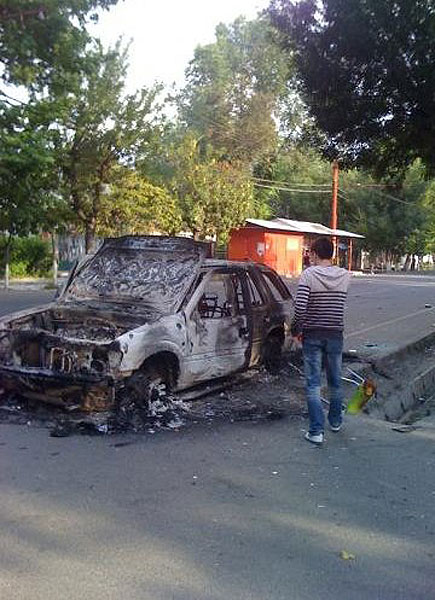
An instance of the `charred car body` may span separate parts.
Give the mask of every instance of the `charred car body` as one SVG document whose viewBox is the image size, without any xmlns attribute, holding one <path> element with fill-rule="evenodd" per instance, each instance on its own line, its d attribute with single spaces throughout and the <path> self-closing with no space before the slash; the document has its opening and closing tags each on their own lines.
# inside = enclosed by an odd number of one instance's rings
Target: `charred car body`
<svg viewBox="0 0 435 600">
<path fill-rule="evenodd" d="M 248 368 L 263 360 L 272 367 L 280 355 L 289 326 L 292 308 L 291 296 L 284 283 L 274 271 L 261 265 L 206 259 L 206 246 L 189 239 L 152 236 L 128 237 L 106 240 L 95 254 L 88 256 L 73 270 L 63 291 L 53 303 L 4 317 L 0 321 L 0 386 L 31 399 L 57 404 L 71 411 L 77 410 L 92 415 L 101 415 L 146 406 L 151 396 L 164 386 L 177 391 Z"/>
</svg>

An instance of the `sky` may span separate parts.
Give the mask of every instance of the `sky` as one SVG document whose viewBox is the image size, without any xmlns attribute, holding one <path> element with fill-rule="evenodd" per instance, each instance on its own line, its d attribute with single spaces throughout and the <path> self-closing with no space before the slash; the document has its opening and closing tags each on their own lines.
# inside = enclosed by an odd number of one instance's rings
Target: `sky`
<svg viewBox="0 0 435 600">
<path fill-rule="evenodd" d="M 169 87 L 174 82 L 179 86 L 184 82 L 184 71 L 192 58 L 196 46 L 213 42 L 215 29 L 219 23 L 230 23 L 242 14 L 252 20 L 258 12 L 268 6 L 270 0 L 119 0 L 117 5 L 102 13 L 98 25 L 89 27 L 90 32 L 101 39 L 105 46 L 112 44 L 121 36 L 127 41 L 132 40 L 129 53 L 130 68 L 127 83 L 128 90 L 133 91 L 144 85 L 148 86 L 157 80 Z"/>
</svg>

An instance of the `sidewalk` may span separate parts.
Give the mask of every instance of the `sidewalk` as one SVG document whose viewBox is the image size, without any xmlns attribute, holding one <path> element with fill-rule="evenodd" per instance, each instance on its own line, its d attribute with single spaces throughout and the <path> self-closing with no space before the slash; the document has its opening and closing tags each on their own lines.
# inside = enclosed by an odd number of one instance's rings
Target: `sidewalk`
<svg viewBox="0 0 435 600">
<path fill-rule="evenodd" d="M 66 282 L 68 276 L 68 272 L 62 272 L 59 276 L 57 286 L 54 285 L 53 279 L 39 278 L 11 279 L 9 283 L 9 289 L 11 290 L 30 291 L 47 290 L 59 288 Z M 0 279 L 0 290 L 6 291 L 5 281 L 4 279 Z"/>
</svg>

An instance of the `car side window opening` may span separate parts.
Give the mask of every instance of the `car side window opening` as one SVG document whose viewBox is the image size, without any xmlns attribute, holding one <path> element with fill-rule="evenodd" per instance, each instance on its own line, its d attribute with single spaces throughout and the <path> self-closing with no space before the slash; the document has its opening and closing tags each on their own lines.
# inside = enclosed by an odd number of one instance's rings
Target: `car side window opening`
<svg viewBox="0 0 435 600">
<path fill-rule="evenodd" d="M 238 311 L 238 313 L 242 315 L 246 314 L 245 300 L 241 280 L 239 275 L 233 272 L 232 276 L 232 280 L 235 292 L 235 301 Z"/>
<path fill-rule="evenodd" d="M 233 316 L 235 314 L 236 298 L 234 284 L 233 286 L 232 274 L 220 273 L 214 273 L 205 285 L 203 293 L 199 300 L 197 307 L 199 315 L 202 319 L 220 319 Z"/>
<path fill-rule="evenodd" d="M 261 274 L 264 282 L 266 286 L 270 291 L 274 299 L 279 302 L 284 301 L 290 299 L 290 293 L 281 280 L 273 273 L 265 271 L 262 271 Z"/>
<path fill-rule="evenodd" d="M 254 281 L 249 273 L 246 273 L 246 278 L 249 296 L 250 302 L 252 307 L 264 305 L 264 302 L 261 295 L 257 285 Z"/>
<path fill-rule="evenodd" d="M 204 273 L 200 273 L 198 277 L 193 282 L 185 296 L 181 305 L 181 309 L 184 309 L 187 305 L 192 297 L 194 293 L 204 279 Z"/>
</svg>

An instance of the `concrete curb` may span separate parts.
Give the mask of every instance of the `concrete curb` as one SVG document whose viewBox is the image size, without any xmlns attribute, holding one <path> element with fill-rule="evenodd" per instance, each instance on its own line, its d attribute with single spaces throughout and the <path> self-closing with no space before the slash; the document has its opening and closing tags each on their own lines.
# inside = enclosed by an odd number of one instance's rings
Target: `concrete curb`
<svg viewBox="0 0 435 600">
<path fill-rule="evenodd" d="M 399 360 L 405 359 L 407 355 L 424 350 L 425 347 L 435 344 L 435 331 L 434 331 L 419 339 L 403 346 L 389 353 L 387 353 L 371 359 L 367 356 L 366 362 L 370 363 L 376 369 L 380 370 L 388 366 L 391 360 L 395 362 Z"/>
<path fill-rule="evenodd" d="M 422 397 L 426 399 L 435 394 L 435 363 L 413 378 L 410 379 L 405 388 L 395 392 L 394 394 L 382 402 L 373 402 L 373 408 L 368 407 L 368 414 L 382 418 L 388 421 L 397 421 L 407 412 L 418 405 Z M 372 360 L 368 359 L 367 363 L 371 365 L 371 369 L 376 374 L 388 376 L 388 372 L 399 362 L 404 361 L 411 356 L 423 351 L 429 347 L 435 345 L 435 331 L 418 340 L 403 347 L 394 352 Z M 362 375 L 366 369 L 362 368 Z"/>
</svg>

